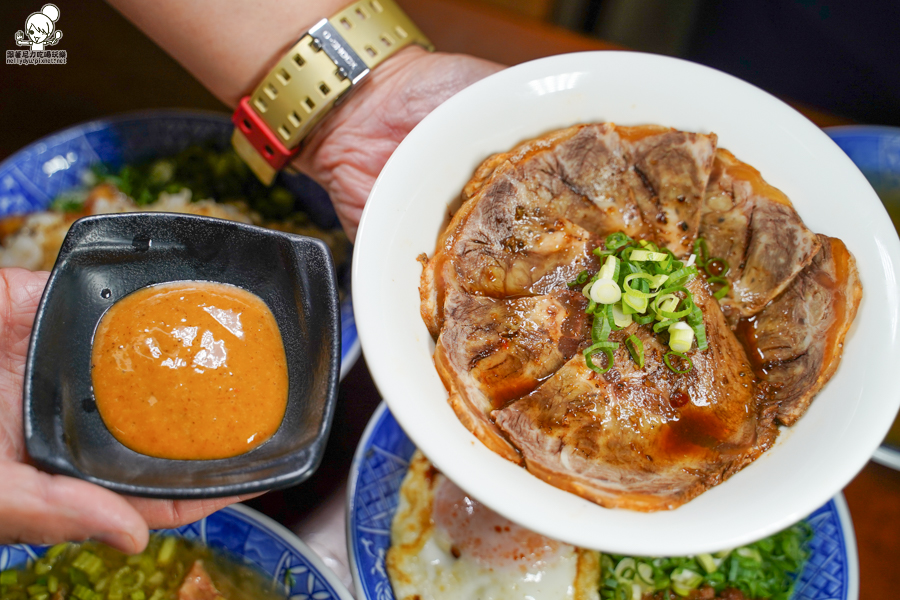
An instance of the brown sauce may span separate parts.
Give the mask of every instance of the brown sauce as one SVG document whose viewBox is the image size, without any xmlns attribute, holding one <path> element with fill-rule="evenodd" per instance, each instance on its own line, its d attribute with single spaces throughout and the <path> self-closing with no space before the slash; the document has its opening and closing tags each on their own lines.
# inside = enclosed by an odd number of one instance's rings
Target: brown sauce
<svg viewBox="0 0 900 600">
<path fill-rule="evenodd" d="M 92 350 L 92 382 L 96 404 L 106 426 L 121 443 L 139 453 L 169 459 L 222 459 L 244 453 L 268 440 L 279 428 L 286 408 L 288 389 L 287 365 L 283 344 L 275 318 L 263 301 L 253 294 L 234 286 L 204 282 L 177 282 L 144 288 L 125 297 L 112 306 L 97 325 Z"/>
</svg>

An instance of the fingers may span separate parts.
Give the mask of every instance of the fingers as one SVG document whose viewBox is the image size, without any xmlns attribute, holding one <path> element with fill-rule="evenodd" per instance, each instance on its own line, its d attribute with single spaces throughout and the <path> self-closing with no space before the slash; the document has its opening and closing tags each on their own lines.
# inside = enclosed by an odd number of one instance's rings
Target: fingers
<svg viewBox="0 0 900 600">
<path fill-rule="evenodd" d="M 137 553 L 144 549 L 148 541 L 148 528 L 140 514 L 122 497 L 108 490 L 74 478 L 49 475 L 27 465 L 3 460 L 0 464 L 0 528 L 0 544 L 18 543 L 45 544 L 82 540 L 90 538 L 106 543 L 126 553 Z"/>
<path fill-rule="evenodd" d="M 49 274 L 45 272 L 32 272 L 22 269 L 0 269 L 0 416 L 0 458 L 23 460 L 24 446 L 22 434 L 22 391 L 25 361 L 36 311 Z"/>
<path fill-rule="evenodd" d="M 198 500 L 157 500 L 145 498 L 127 497 L 126 499 L 143 517 L 151 529 L 168 528 L 173 528 L 199 520 L 220 509 L 232 504 L 261 495 L 260 493 L 221 498 Z"/>
</svg>

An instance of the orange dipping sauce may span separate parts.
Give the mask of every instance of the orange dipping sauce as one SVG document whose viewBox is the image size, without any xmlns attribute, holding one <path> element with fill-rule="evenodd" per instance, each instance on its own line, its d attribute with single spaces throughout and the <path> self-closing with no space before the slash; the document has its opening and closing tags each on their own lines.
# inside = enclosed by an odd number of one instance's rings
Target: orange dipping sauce
<svg viewBox="0 0 900 600">
<path fill-rule="evenodd" d="M 142 454 L 169 459 L 220 459 L 244 453 L 265 442 L 276 432 L 284 416 L 288 394 L 287 362 L 280 332 L 273 314 L 260 298 L 240 288 L 223 284 L 187 281 L 146 287 L 120 299 L 104 314 L 95 333 L 92 350 L 92 381 L 95 400 L 101 417 L 113 436 L 127 447 Z"/>
</svg>

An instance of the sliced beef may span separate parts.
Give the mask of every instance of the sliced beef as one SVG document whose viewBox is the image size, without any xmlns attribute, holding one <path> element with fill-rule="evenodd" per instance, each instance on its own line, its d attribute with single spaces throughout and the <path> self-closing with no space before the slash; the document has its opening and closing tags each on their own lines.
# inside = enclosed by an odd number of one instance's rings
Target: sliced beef
<svg viewBox="0 0 900 600">
<path fill-rule="evenodd" d="M 716 146 L 716 137 L 661 128 L 651 132 L 649 127 L 635 128 L 618 128 L 626 139 L 630 138 L 633 165 L 632 170 L 642 185 L 636 195 L 640 209 L 651 233 L 652 239 L 661 246 L 668 248 L 678 256 L 683 256 L 691 250 L 699 231 L 704 192 L 712 169 Z"/>
<path fill-rule="evenodd" d="M 223 596 L 218 591 L 205 569 L 201 560 L 196 560 L 192 566 L 178 590 L 178 600 L 223 600 Z"/>
<path fill-rule="evenodd" d="M 586 300 L 580 292 L 560 291 L 550 295 L 501 300 L 471 295 L 452 289 L 447 295 L 444 310 L 445 322 L 435 350 L 435 362 L 438 372 L 450 394 L 449 402 L 462 423 L 492 450 L 514 462 L 520 462 L 520 455 L 508 442 L 490 418 L 491 411 L 532 391 L 545 378 L 561 367 L 577 350 L 587 335 Z"/>
<path fill-rule="evenodd" d="M 706 240 L 710 256 L 725 259 L 731 267 L 726 276 L 730 283 L 730 290 L 721 301 L 722 308 L 733 326 L 739 318 L 754 315 L 787 287 L 797 274 L 805 268 L 819 249 L 820 243 L 815 234 L 805 226 L 788 199 L 782 192 L 766 183 L 756 169 L 738 160 L 727 150 L 719 149 L 706 192 L 699 234 Z"/>
<path fill-rule="evenodd" d="M 661 127 L 617 127 L 611 123 L 575 126 L 523 144 L 508 153 L 492 156 L 481 167 L 463 191 L 464 202 L 439 240 L 435 255 L 426 263 L 420 287 L 423 317 L 434 337 L 440 331 L 443 289 L 457 285 L 467 292 L 499 298 L 543 294 L 562 288 L 582 270 L 600 267 L 591 253 L 609 233 L 621 231 L 638 238 L 654 237 L 680 255 L 691 247 L 699 226 L 701 199 L 711 170 L 716 136 L 684 133 Z"/>
<path fill-rule="evenodd" d="M 820 249 L 810 264 L 797 276 L 786 290 L 754 317 L 743 319 L 737 327 L 738 337 L 746 348 L 757 375 L 770 384 L 772 397 L 779 403 L 777 419 L 785 425 L 793 425 L 805 412 L 814 397 L 833 375 L 841 359 L 843 341 L 852 323 L 862 296 L 862 291 L 854 258 L 840 240 L 819 234 Z"/>
<path fill-rule="evenodd" d="M 548 482 L 605 506 L 647 511 L 675 508 L 736 472 L 769 447 L 778 433 L 773 420 L 775 407 L 760 392 L 745 353 L 730 329 L 704 281 L 697 279 L 688 285 L 703 312 L 710 349 L 691 353 L 693 369 L 684 375 L 671 372 L 662 360 L 668 346 L 649 328 L 633 325 L 610 336 L 620 342 L 633 333 L 643 341 L 645 366 L 640 370 L 622 345 L 615 351 L 615 366 L 603 375 L 591 371 L 580 352 L 530 394 L 493 413 L 494 420 L 523 455 L 529 471 Z"/>
</svg>

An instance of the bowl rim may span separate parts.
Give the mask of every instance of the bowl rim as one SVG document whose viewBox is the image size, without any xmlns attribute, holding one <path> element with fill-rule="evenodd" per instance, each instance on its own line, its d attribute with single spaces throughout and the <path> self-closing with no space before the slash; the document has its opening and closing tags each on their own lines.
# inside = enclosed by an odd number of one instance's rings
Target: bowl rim
<svg viewBox="0 0 900 600">
<path fill-rule="evenodd" d="M 42 438 L 36 430 L 33 408 L 43 401 L 35 400 L 34 381 L 35 377 L 36 341 L 43 330 L 48 298 L 60 276 L 59 266 L 78 246 L 69 247 L 70 238 L 82 229 L 95 227 L 109 221 L 157 220 L 162 222 L 185 221 L 211 227 L 243 231 L 270 238 L 283 240 L 294 248 L 298 246 L 314 246 L 330 265 L 331 255 L 325 242 L 317 238 L 303 236 L 243 223 L 190 214 L 158 212 L 131 212 L 87 216 L 75 221 L 67 234 L 57 261 L 44 288 L 36 313 L 30 337 L 24 373 L 23 392 L 23 421 L 25 446 L 30 457 L 42 470 L 59 473 L 78 478 L 120 493 L 144 497 L 183 499 L 201 499 L 244 494 L 282 488 L 302 482 L 314 473 L 322 461 L 337 403 L 341 356 L 340 338 L 341 332 L 340 303 L 335 301 L 333 313 L 326 316 L 339 337 L 332 346 L 328 362 L 328 371 L 325 375 L 326 392 L 321 420 L 317 425 L 315 435 L 308 444 L 289 453 L 288 457 L 295 457 L 302 452 L 311 452 L 311 461 L 301 469 L 290 465 L 296 461 L 276 459 L 263 464 L 283 465 L 279 472 L 265 478 L 221 485 L 178 487 L 143 485 L 104 478 L 81 470 L 68 457 L 60 456 L 56 450 L 60 444 L 67 445 L 65 441 L 52 445 L 39 443 Z M 220 459 L 188 461 L 154 457 L 153 460 L 179 464 L 188 463 L 203 471 L 203 466 L 226 461 L 240 460 L 250 455 L 246 454 Z M 333 274 L 322 283 L 327 292 L 337 301 L 337 283 Z M 242 471 L 252 470 L 252 459 Z M 128 448 L 117 439 L 113 438 L 118 445 Z M 286 424 L 282 422 L 273 437 Z M 60 403 L 60 399 L 52 399 L 53 404 Z"/>
<path fill-rule="evenodd" d="M 900 127 L 883 125 L 876 125 L 860 124 L 858 125 L 845 125 L 833 126 L 824 128 L 825 132 L 833 139 L 841 139 L 849 137 L 870 137 L 874 139 L 892 138 L 900 140 Z M 884 466 L 900 471 L 900 448 L 883 441 L 880 446 L 875 449 L 872 460 Z"/>
<path fill-rule="evenodd" d="M 678 516 L 665 521 L 659 513 L 638 517 L 649 527 L 668 527 L 669 538 L 655 539 L 651 547 L 640 541 L 648 536 L 624 534 L 625 524 L 637 520 L 615 510 L 616 516 L 586 523 L 587 515 L 600 514 L 589 510 L 584 503 L 560 496 L 560 490 L 529 494 L 538 490 L 488 455 L 489 450 L 450 422 L 451 409 L 436 405 L 438 382 L 414 383 L 424 378 L 424 328 L 412 324 L 412 316 L 397 317 L 399 306 L 408 312 L 414 290 L 396 290 L 401 278 L 405 287 L 411 268 L 391 266 L 399 261 L 405 265 L 404 253 L 433 252 L 433 243 L 419 248 L 422 229 L 408 233 L 406 215 L 427 216 L 426 234 L 431 234 L 433 212 L 416 208 L 422 204 L 422 194 L 438 195 L 433 202 L 443 207 L 454 191 L 436 191 L 435 185 L 402 169 L 414 165 L 423 169 L 424 160 L 437 160 L 431 155 L 456 151 L 447 147 L 465 135 L 471 149 L 464 158 L 468 162 L 476 150 L 480 153 L 475 167 L 485 156 L 514 146 L 506 138 L 515 133 L 520 140 L 530 137 L 521 133 L 525 126 L 481 133 L 473 138 L 474 123 L 489 129 L 488 117 L 506 122 L 514 117 L 503 118 L 497 100 L 533 101 L 526 85 L 582 71 L 593 92 L 602 78 L 618 108 L 592 108 L 592 114 L 603 110 L 601 119 L 625 124 L 656 122 L 686 130 L 691 123 L 698 123 L 695 130 L 730 134 L 730 140 L 722 144 L 767 174 L 767 179 L 790 196 L 795 189 L 805 190 L 795 178 L 780 180 L 765 169 L 771 168 L 774 158 L 761 162 L 759 129 L 746 126 L 746 119 L 737 120 L 731 114 L 751 106 L 772 120 L 763 130 L 771 134 L 774 129 L 789 143 L 781 147 L 803 148 L 806 168 L 825 173 L 830 184 L 835 174 L 808 160 L 813 156 L 839 168 L 842 193 L 853 187 L 855 200 L 862 203 L 854 214 L 886 221 L 886 214 L 859 170 L 824 132 L 795 110 L 770 94 L 730 75 L 685 60 L 633 52 L 588 52 L 553 56 L 509 68 L 469 86 L 428 115 L 397 148 L 377 180 L 367 203 L 357 237 L 357 251 L 354 256 L 354 282 L 357 289 L 368 286 L 372 294 L 354 301 L 372 376 L 389 406 L 419 446 L 451 478 L 474 489 L 474 496 L 501 514 L 548 536 L 589 548 L 601 522 L 605 525 L 619 523 L 611 550 L 629 554 L 676 554 L 718 550 L 763 537 L 803 517 L 845 486 L 871 457 L 879 440 L 871 416 L 900 404 L 900 394 L 888 393 L 881 401 L 863 400 L 861 385 L 853 389 L 852 405 L 868 419 L 823 420 L 815 404 L 803 420 L 790 431 L 782 431 L 774 447 L 724 485 L 715 487 L 670 515 Z M 825 469 L 827 482 L 811 485 L 812 472 L 796 472 L 782 487 L 802 493 L 787 495 L 783 501 L 774 502 L 775 494 L 765 494 L 764 510 L 749 519 L 732 519 L 729 527 L 722 527 L 726 513 L 733 514 L 735 509 L 721 509 L 720 498 L 733 499 L 736 481 L 759 483 L 760 473 L 784 473 L 785 465 L 812 462 L 797 452 L 798 447 L 816 436 L 811 433 L 812 420 L 840 429 L 841 435 L 857 438 L 863 428 L 874 436 L 872 442 L 857 440 L 852 447 L 830 445 L 829 455 L 838 447 L 848 452 Z M 872 223 L 860 266 L 864 282 L 869 287 L 847 342 L 857 349 L 862 342 L 853 333 L 866 325 L 866 335 L 871 334 L 872 317 L 865 317 L 872 304 L 882 308 L 884 291 L 893 299 L 898 291 L 894 265 L 900 264 L 900 244 L 894 234 L 885 238 L 885 223 Z M 663 81 L 652 81 L 657 87 L 678 78 L 695 87 L 715 81 L 720 89 L 687 111 L 677 92 L 642 100 L 644 109 L 631 113 L 620 107 L 640 104 L 631 97 L 624 99 L 616 83 L 635 69 L 652 67 Z M 796 206 L 812 229 L 845 236 L 828 218 L 805 213 L 811 197 L 793 198 Z M 888 338 L 882 357 L 900 355 L 898 327 L 882 328 L 877 339 Z M 529 508 L 550 509 L 549 496 L 566 507 L 559 518 L 536 521 Z M 525 122 L 532 137 L 560 127 L 542 120 L 538 124 L 517 112 L 515 118 Z M 727 96 L 741 102 L 716 110 L 713 117 L 698 114 L 704 107 Z M 436 171 L 434 179 L 456 181 L 460 167 L 454 161 Z M 858 360 L 843 357 L 843 367 L 828 386 L 844 388 L 849 362 L 857 366 Z M 577 85 L 561 86 L 556 89 L 571 104 L 577 104 Z M 486 104 L 490 107 L 461 125 L 465 115 L 472 113 L 472 106 Z M 874 265 L 865 265 L 866 257 L 876 243 L 880 252 Z M 706 526 L 685 535 L 689 523 L 697 524 L 701 509 Z M 590 121 L 575 111 L 566 114 L 570 124 Z M 897 306 L 889 310 L 889 322 L 898 322 Z M 790 456 L 773 468 L 772 456 Z M 511 499 L 513 488 L 520 497 L 518 502 L 501 502 Z M 483 144 L 504 141 L 486 152 Z M 472 484 L 478 478 L 485 482 L 483 490 Z M 443 433 L 437 427 L 438 415 L 443 419 Z M 604 67 L 620 78 L 610 80 Z M 416 327 L 410 334 L 397 327 Z M 859 258 L 860 249 L 847 241 Z M 555 104 L 540 104 L 545 112 Z M 684 520 L 684 512 L 690 513 L 692 520 Z M 710 514 L 707 510 L 714 504 L 718 508 Z M 861 240 L 856 229 L 851 238 Z M 667 121 L 653 115 L 669 115 Z M 867 382 L 866 391 L 876 383 Z M 783 447 L 790 447 L 790 452 L 782 452 Z"/>
<path fill-rule="evenodd" d="M 338 575 L 327 566 L 319 555 L 313 550 L 296 534 L 270 517 L 242 503 L 236 503 L 220 509 L 220 511 L 235 513 L 251 521 L 261 529 L 268 529 L 272 536 L 281 539 L 294 549 L 306 560 L 314 566 L 317 572 L 330 586 L 340 600 L 354 600 L 354 596 L 339 579 Z"/>
</svg>

